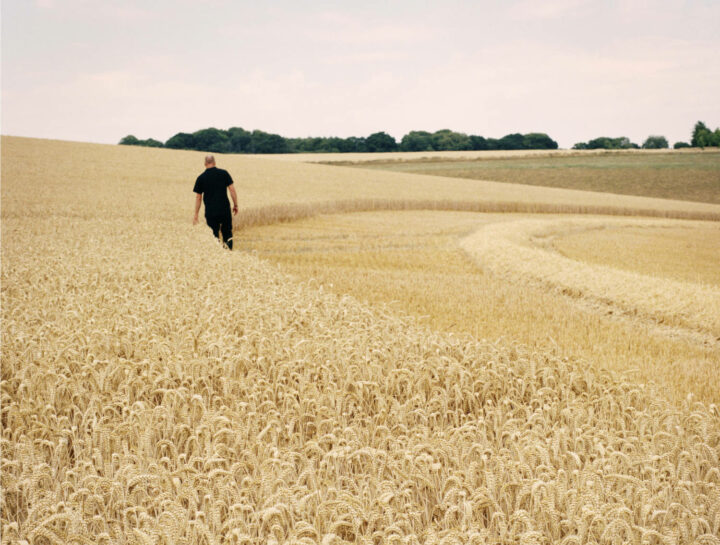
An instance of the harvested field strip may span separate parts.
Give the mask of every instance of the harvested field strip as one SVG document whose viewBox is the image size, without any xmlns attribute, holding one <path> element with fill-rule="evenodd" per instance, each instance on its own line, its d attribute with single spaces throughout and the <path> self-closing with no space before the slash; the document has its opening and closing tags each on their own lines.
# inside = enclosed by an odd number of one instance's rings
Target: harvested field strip
<svg viewBox="0 0 720 545">
<path fill-rule="evenodd" d="M 617 305 L 627 313 L 637 313 L 661 323 L 694 329 L 720 339 L 720 288 L 653 277 L 598 265 L 592 265 L 569 259 L 533 244 L 533 240 L 577 229 L 588 229 L 612 226 L 658 227 L 675 224 L 663 221 L 577 218 L 568 220 L 529 220 L 485 226 L 463 240 L 460 245 L 485 268 L 500 276 L 522 281 L 537 281 L 575 296 L 593 299 L 605 304 Z"/>
</svg>

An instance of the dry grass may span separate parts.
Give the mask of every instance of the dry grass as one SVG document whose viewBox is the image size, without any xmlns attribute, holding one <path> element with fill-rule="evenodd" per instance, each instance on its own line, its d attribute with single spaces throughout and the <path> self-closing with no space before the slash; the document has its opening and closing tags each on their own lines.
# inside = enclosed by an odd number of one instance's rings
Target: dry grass
<svg viewBox="0 0 720 545">
<path fill-rule="evenodd" d="M 54 544 L 58 543 L 189 544 L 282 543 L 688 542 L 717 543 L 720 530 L 720 417 L 716 407 L 692 402 L 676 408 L 650 390 L 576 362 L 506 344 L 478 342 L 432 331 L 415 322 L 331 293 L 312 282 L 300 283 L 251 255 L 220 250 L 206 229 L 192 229 L 190 186 L 201 155 L 3 138 L 2 221 L 1 519 L 3 543 Z M 306 202 L 336 200 L 326 166 L 286 170 L 273 162 L 238 158 L 226 162 L 236 166 L 247 207 L 280 204 L 295 191 Z M 380 191 L 372 184 L 346 190 L 370 198 L 391 198 L 399 186 Z M 286 195 L 269 192 L 285 187 Z"/>
</svg>

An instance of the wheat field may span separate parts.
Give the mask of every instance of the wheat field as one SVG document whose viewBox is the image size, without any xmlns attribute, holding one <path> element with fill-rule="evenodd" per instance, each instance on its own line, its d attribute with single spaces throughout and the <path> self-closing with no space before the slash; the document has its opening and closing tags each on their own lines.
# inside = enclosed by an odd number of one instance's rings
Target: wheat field
<svg viewBox="0 0 720 545">
<path fill-rule="evenodd" d="M 507 338 L 542 352 L 583 361 L 588 365 L 630 374 L 639 385 L 654 382 L 666 397 L 680 403 L 690 394 L 707 403 L 720 403 L 720 346 L 712 332 L 686 324 L 704 313 L 710 322 L 716 319 L 711 297 L 717 298 L 718 286 L 679 283 L 688 275 L 717 276 L 720 235 L 717 222 L 565 216 L 502 214 L 431 211 L 406 211 L 325 215 L 296 222 L 245 229 L 236 235 L 240 245 L 302 279 L 312 279 L 338 294 L 349 294 L 372 305 L 390 305 L 395 312 L 411 314 L 433 329 L 501 342 Z M 676 233 L 680 224 L 684 242 L 705 242 L 704 253 L 695 254 L 692 263 L 677 258 L 677 247 L 660 262 L 668 269 L 666 276 L 628 275 L 606 266 L 600 272 L 589 263 L 558 258 L 556 246 L 581 256 L 595 249 L 591 257 L 609 262 L 608 256 L 624 257 L 610 241 L 629 230 L 651 236 L 647 253 L 659 258 L 658 247 L 668 232 Z M 501 236 L 489 237 L 485 252 L 464 251 L 461 247 L 487 229 L 508 235 L 532 221 L 540 224 L 542 237 L 520 238 L 519 249 Z M 647 282 L 657 290 L 669 281 L 670 290 L 679 287 L 695 297 L 696 317 L 689 308 L 683 312 L 667 297 L 665 310 L 649 303 Z M 564 273 L 566 283 L 542 278 L 540 265 L 544 264 L 547 273 Z M 620 260 L 638 268 L 650 258 L 628 261 L 639 254 L 637 248 Z M 638 299 L 647 312 L 642 313 L 632 303 Z M 500 267 L 502 257 L 512 261 L 512 266 Z M 603 247 L 598 241 L 608 242 L 607 254 L 599 254 Z M 599 273 L 603 283 L 593 284 L 592 279 Z M 692 300 L 677 298 L 689 306 Z M 497 250 L 500 243 L 507 253 Z"/>
<path fill-rule="evenodd" d="M 2 137 L 2 352 L 0 505 L 3 543 L 131 543 L 144 544 L 325 543 L 720 543 L 720 415 L 716 404 L 687 398 L 679 403 L 627 376 L 505 338 L 491 341 L 435 328 L 424 320 L 335 291 L 314 278 L 304 280 L 252 251 L 223 251 L 206 228 L 192 228 L 192 183 L 201 168 L 203 154 Z M 244 206 L 236 231 L 238 241 L 260 226 L 325 212 L 456 207 L 464 217 L 494 212 L 497 221 L 464 220 L 468 258 L 486 260 L 497 273 L 535 288 L 549 282 L 587 292 L 585 271 L 562 279 L 506 270 L 493 245 L 482 241 L 488 229 L 499 229 L 497 243 L 527 249 L 541 265 L 548 249 L 530 239 L 558 227 L 552 212 L 606 211 L 618 222 L 707 222 L 720 218 L 720 206 L 452 180 L 230 156 L 218 158 L 218 166 L 231 170 Z M 656 307 L 638 308 L 650 320 L 659 312 L 676 326 L 698 334 L 715 334 L 715 315 L 668 307 L 660 298 Z M 612 304 L 629 305 L 628 293 L 619 288 Z M 497 210 L 525 215 L 497 219 Z M 531 212 L 544 212 L 539 226 Z M 645 212 L 655 218 L 624 217 Z"/>
</svg>

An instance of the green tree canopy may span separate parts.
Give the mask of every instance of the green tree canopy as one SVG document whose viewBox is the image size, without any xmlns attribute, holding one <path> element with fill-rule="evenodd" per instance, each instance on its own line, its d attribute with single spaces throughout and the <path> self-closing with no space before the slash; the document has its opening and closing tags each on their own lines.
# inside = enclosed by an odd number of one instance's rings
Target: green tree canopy
<svg viewBox="0 0 720 545">
<path fill-rule="evenodd" d="M 240 127 L 231 127 L 227 132 L 229 140 L 228 149 L 231 153 L 247 153 L 250 147 L 251 138 L 252 136 L 250 132 Z"/>
<path fill-rule="evenodd" d="M 523 145 L 524 149 L 557 149 L 558 145 L 556 141 L 552 140 L 546 133 L 528 133 L 523 136 Z"/>
<path fill-rule="evenodd" d="M 470 149 L 473 150 L 488 150 L 488 144 L 487 139 L 481 136 L 476 135 L 472 135 L 469 137 Z"/>
<path fill-rule="evenodd" d="M 120 146 L 121 145 L 138 145 L 139 140 L 133 135 L 128 135 L 124 137 L 119 141 Z"/>
<path fill-rule="evenodd" d="M 176 134 L 166 141 L 165 147 L 173 149 L 196 149 L 195 146 L 196 146 L 194 137 L 192 134 L 186 133 L 181 132 Z"/>
<path fill-rule="evenodd" d="M 403 137 L 400 143 L 400 150 L 412 152 L 417 151 L 429 151 L 433 150 L 432 134 L 426 131 L 411 131 Z"/>
<path fill-rule="evenodd" d="M 254 130 L 251 135 L 249 152 L 252 153 L 262 154 L 285 153 L 289 152 L 287 140 L 279 135 L 258 130 Z"/>
<path fill-rule="evenodd" d="M 194 132 L 193 135 L 196 150 L 221 153 L 229 151 L 229 146 L 230 140 L 226 131 L 225 131 L 212 127 L 211 128 L 203 129 Z"/>
<path fill-rule="evenodd" d="M 258 130 L 251 132 L 240 127 L 232 127 L 226 130 L 211 127 L 190 133 L 180 132 L 168 139 L 164 144 L 154 139 L 140 140 L 131 134 L 121 139 L 120 144 L 129 145 L 150 146 L 224 153 L 298 153 L 375 152 L 403 150 L 408 151 L 486 150 L 501 149 L 557 149 L 557 143 L 544 133 L 531 133 L 524 135 L 517 133 L 507 135 L 501 139 L 487 138 L 477 135 L 470 135 L 446 129 L 433 132 L 416 130 L 411 131 L 403 137 L 399 145 L 393 137 L 384 132 L 378 132 L 366 137 L 322 137 L 288 138 Z"/>
<path fill-rule="evenodd" d="M 145 147 L 164 147 L 164 144 L 161 142 L 152 138 L 144 139 L 145 140 L 138 139 L 133 135 L 128 135 L 120 140 L 119 145 L 131 145 Z"/>
<path fill-rule="evenodd" d="M 702 122 L 698 120 L 693 130 L 691 144 L 694 147 L 720 147 L 720 127 L 713 132 Z"/>
<path fill-rule="evenodd" d="M 467 134 L 455 132 L 448 129 L 443 129 L 435 132 L 432 136 L 432 145 L 434 150 L 443 151 L 457 151 L 470 149 L 470 139 Z"/>
<path fill-rule="evenodd" d="M 639 149 L 638 145 L 631 142 L 629 138 L 623 137 L 612 138 L 603 136 L 590 140 L 585 144 L 581 143 L 575 144 L 572 149 L 633 149 L 631 148 Z"/>
<path fill-rule="evenodd" d="M 391 136 L 384 132 L 376 132 L 367 137 L 366 142 L 366 147 L 368 152 L 389 152 L 396 151 L 398 147 L 396 140 Z"/>
<path fill-rule="evenodd" d="M 518 150 L 525 149 L 524 142 L 524 138 L 522 134 L 518 133 L 513 133 L 505 136 L 498 140 L 498 149 L 509 150 Z"/>
<path fill-rule="evenodd" d="M 646 139 L 642 145 L 642 149 L 665 149 L 669 147 L 667 139 L 663 136 L 655 135 L 651 135 Z"/>
</svg>

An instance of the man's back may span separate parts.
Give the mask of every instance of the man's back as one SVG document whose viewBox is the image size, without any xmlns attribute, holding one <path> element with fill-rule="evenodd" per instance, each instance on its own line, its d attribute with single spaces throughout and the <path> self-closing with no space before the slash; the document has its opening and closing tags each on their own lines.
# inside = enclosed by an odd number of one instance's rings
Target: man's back
<svg viewBox="0 0 720 545">
<path fill-rule="evenodd" d="M 205 207 L 205 213 L 206 217 L 218 216 L 225 213 L 229 214 L 230 209 L 230 205 L 227 193 L 227 187 L 233 184 L 233 180 L 226 170 L 215 167 L 209 167 L 197 178 L 193 192 L 202 194 Z"/>
</svg>

